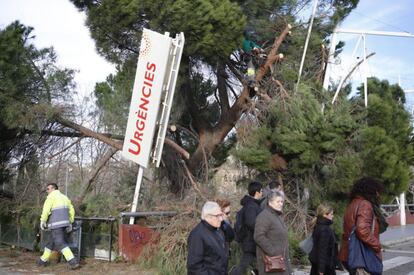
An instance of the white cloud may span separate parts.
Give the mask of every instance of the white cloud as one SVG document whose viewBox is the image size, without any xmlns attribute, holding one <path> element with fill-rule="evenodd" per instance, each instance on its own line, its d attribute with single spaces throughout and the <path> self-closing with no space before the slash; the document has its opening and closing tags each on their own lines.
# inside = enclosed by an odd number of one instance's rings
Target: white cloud
<svg viewBox="0 0 414 275">
<path fill-rule="evenodd" d="M 2 28 L 14 21 L 17 20 L 26 25 L 34 27 L 34 33 L 36 37 L 34 41 L 37 47 L 48 47 L 53 46 L 58 56 L 58 62 L 60 66 L 78 70 L 75 80 L 79 85 L 79 92 L 86 95 L 92 92 L 95 82 L 104 81 L 108 74 L 115 72 L 114 66 L 105 61 L 102 57 L 97 54 L 95 47 L 88 30 L 84 24 L 85 20 L 85 15 L 81 13 L 67 0 L 2 0 L 0 3 L 0 25 Z"/>
</svg>

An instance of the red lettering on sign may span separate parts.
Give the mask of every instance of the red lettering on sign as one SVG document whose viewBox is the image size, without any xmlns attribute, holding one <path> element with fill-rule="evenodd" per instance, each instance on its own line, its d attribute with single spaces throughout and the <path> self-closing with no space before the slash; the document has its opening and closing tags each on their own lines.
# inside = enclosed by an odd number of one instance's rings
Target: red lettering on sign
<svg viewBox="0 0 414 275">
<path fill-rule="evenodd" d="M 139 155 L 141 147 L 141 142 L 143 138 L 145 129 L 148 109 L 148 105 L 150 102 L 150 97 L 152 92 L 151 87 L 153 86 L 153 82 L 155 78 L 156 64 L 147 62 L 146 66 L 146 70 L 144 76 L 143 84 L 140 90 L 141 91 L 141 95 L 139 99 L 138 107 L 138 111 L 136 113 L 137 116 L 135 124 L 136 129 L 135 129 L 133 138 L 130 139 L 130 144 L 134 146 L 127 151 L 135 155 Z"/>
</svg>

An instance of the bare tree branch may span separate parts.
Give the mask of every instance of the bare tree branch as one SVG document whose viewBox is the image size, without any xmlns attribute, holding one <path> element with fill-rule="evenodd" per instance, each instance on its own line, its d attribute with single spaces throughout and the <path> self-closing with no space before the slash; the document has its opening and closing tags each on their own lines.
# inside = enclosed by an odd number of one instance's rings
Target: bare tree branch
<svg viewBox="0 0 414 275">
<path fill-rule="evenodd" d="M 73 146 L 78 143 L 82 140 L 82 137 L 79 137 L 77 140 L 66 147 L 58 152 L 50 156 L 47 157 L 50 159 L 51 159 L 67 150 Z"/>
<path fill-rule="evenodd" d="M 90 192 L 92 190 L 93 184 L 98 175 L 101 170 L 112 157 L 119 149 L 109 147 L 106 153 L 99 160 L 95 165 L 93 169 L 89 174 L 83 181 L 81 185 L 82 191 L 81 191 L 79 196 L 75 199 L 75 204 L 78 206 L 82 203 L 85 198 Z"/>
<path fill-rule="evenodd" d="M 206 201 L 208 200 L 206 196 L 202 193 L 197 183 L 194 179 L 194 177 L 187 166 L 185 162 L 184 161 L 183 166 L 184 168 L 188 178 L 194 189 L 200 196 L 202 198 Z"/>
</svg>

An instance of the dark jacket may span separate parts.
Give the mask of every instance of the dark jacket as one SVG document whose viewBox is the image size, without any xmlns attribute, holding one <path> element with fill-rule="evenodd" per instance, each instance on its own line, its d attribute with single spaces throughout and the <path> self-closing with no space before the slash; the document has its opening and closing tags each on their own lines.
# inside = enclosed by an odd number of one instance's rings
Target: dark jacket
<svg viewBox="0 0 414 275">
<path fill-rule="evenodd" d="M 245 195 L 241 200 L 241 204 L 243 207 L 243 233 L 244 231 L 242 242 L 241 240 L 241 245 L 243 252 L 247 252 L 255 254 L 256 252 L 256 244 L 253 237 L 255 229 L 256 218 L 261 211 L 260 203 L 261 201 L 255 199 L 249 195 Z"/>
<path fill-rule="evenodd" d="M 317 274 L 321 273 L 325 274 L 326 270 L 333 270 L 335 269 L 337 254 L 336 244 L 336 240 L 335 235 L 331 227 L 333 223 L 332 221 L 323 217 L 318 217 L 312 236 L 313 242 L 313 247 L 309 255 L 310 262 L 318 267 Z"/>
<path fill-rule="evenodd" d="M 234 240 L 235 236 L 235 233 L 231 225 L 228 221 L 223 220 L 221 223 L 220 228 L 223 231 L 225 239 L 225 250 L 229 258 L 231 255 L 230 246 L 230 242 Z M 226 264 L 226 269 L 227 271 L 228 267 Z"/>
<path fill-rule="evenodd" d="M 256 226 L 254 234 L 254 239 L 257 244 L 257 267 L 260 275 L 282 274 L 286 275 L 292 273 L 290 265 L 289 254 L 288 234 L 288 230 L 283 220 L 281 212 L 275 210 L 269 206 L 266 207 L 258 216 L 256 220 Z M 282 272 L 265 273 L 264 269 L 263 254 L 265 254 L 269 256 L 284 255 L 286 267 L 286 271 Z"/>
<path fill-rule="evenodd" d="M 354 225 L 356 225 L 356 234 L 358 238 L 368 246 L 373 249 L 379 258 L 382 259 L 381 246 L 379 238 L 379 223 L 377 218 L 373 219 L 374 211 L 371 202 L 359 196 L 356 196 L 347 207 L 344 215 L 343 232 L 339 254 L 339 260 L 342 262 L 348 262 L 348 239 Z M 374 220 L 374 231 L 375 232 L 371 233 L 372 224 Z M 358 212 L 356 211 L 358 208 Z"/>
<path fill-rule="evenodd" d="M 223 220 L 221 223 L 220 229 L 223 231 L 225 237 L 225 241 L 228 242 L 234 241 L 235 235 L 234 231 L 231 225 L 227 221 Z"/>
<path fill-rule="evenodd" d="M 188 240 L 188 252 L 187 265 L 188 275 L 223 275 L 227 274 L 227 267 L 228 255 L 225 249 L 225 240 L 224 235 L 221 229 L 213 227 L 205 221 L 201 221 L 190 233 Z"/>
</svg>

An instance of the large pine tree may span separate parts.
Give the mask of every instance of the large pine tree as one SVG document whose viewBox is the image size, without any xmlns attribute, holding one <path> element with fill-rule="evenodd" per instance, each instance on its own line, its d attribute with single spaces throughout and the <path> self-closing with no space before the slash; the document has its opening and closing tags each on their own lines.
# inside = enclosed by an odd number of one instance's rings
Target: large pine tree
<svg viewBox="0 0 414 275">
<path fill-rule="evenodd" d="M 42 136 L 42 131 L 53 128 L 52 116 L 61 110 L 51 105 L 60 105 L 61 108 L 68 105 L 74 87 L 73 78 L 73 70 L 59 68 L 56 64 L 56 55 L 53 48 L 37 49 L 32 43 L 32 28 L 27 27 L 16 21 L 0 31 L 0 133 L 0 183 L 5 182 L 10 174 L 9 162 L 23 164 L 36 154 L 38 148 L 45 144 L 48 137 Z"/>
<path fill-rule="evenodd" d="M 244 77 L 246 67 L 240 60 L 240 48 L 244 29 L 253 30 L 253 37 L 266 51 L 274 50 L 264 65 L 263 70 L 257 78 L 260 87 L 277 79 L 279 84 L 273 83 L 273 92 L 281 87 L 290 91 L 297 78 L 298 65 L 305 38 L 306 25 L 298 19 L 298 13 L 310 2 L 298 0 L 285 1 L 275 0 L 247 1 L 190 0 L 168 1 L 106 0 L 99 1 L 71 0 L 75 5 L 87 14 L 87 24 L 95 41 L 98 52 L 110 61 L 118 65 L 118 74 L 108 77 L 107 81 L 96 86 L 95 92 L 107 126 L 121 134 L 125 129 L 127 111 L 132 85 L 142 28 L 146 27 L 161 33 L 167 31 L 173 34 L 181 32 L 185 33 L 186 39 L 173 111 L 170 121 L 179 126 L 176 132 L 167 135 L 190 153 L 192 157 L 186 162 L 194 174 L 200 173 L 200 168 L 212 163 L 222 154 L 221 146 L 242 116 L 254 109 L 253 101 L 266 95 L 254 92 L 247 84 Z M 327 0 L 321 2 L 321 12 L 315 24 L 316 35 L 312 38 L 304 72 L 304 80 L 322 74 L 326 61 L 322 57 L 321 45 L 336 24 L 346 16 L 357 4 L 358 0 L 338 1 Z M 277 60 L 278 53 L 284 53 L 287 61 L 280 64 Z M 286 37 L 289 30 L 288 23 L 294 25 L 292 37 Z M 262 89 L 269 97 L 273 97 L 272 89 Z M 278 43 L 273 44 L 278 38 L 282 39 Z M 175 174 L 177 170 L 169 168 Z M 172 162 L 164 162 L 167 166 Z"/>
<path fill-rule="evenodd" d="M 399 85 L 391 85 L 386 81 L 371 78 L 368 82 L 369 99 L 368 108 L 364 107 L 363 99 L 359 94 L 351 98 L 345 94 L 334 106 L 330 102 L 332 93 L 308 85 L 302 85 L 296 94 L 287 98 L 278 98 L 263 120 L 261 125 L 253 130 L 234 152 L 240 159 L 264 173 L 271 174 L 274 169 L 274 155 L 282 155 L 287 162 L 287 167 L 283 171 L 285 182 L 300 182 L 300 188 L 310 188 L 314 207 L 322 200 L 329 200 L 343 206 L 352 185 L 355 180 L 363 176 L 372 176 L 381 179 L 385 185 L 384 201 L 407 190 L 410 177 L 410 167 L 413 163 L 414 148 L 411 119 L 409 114 L 404 108 L 405 96 Z"/>
</svg>

